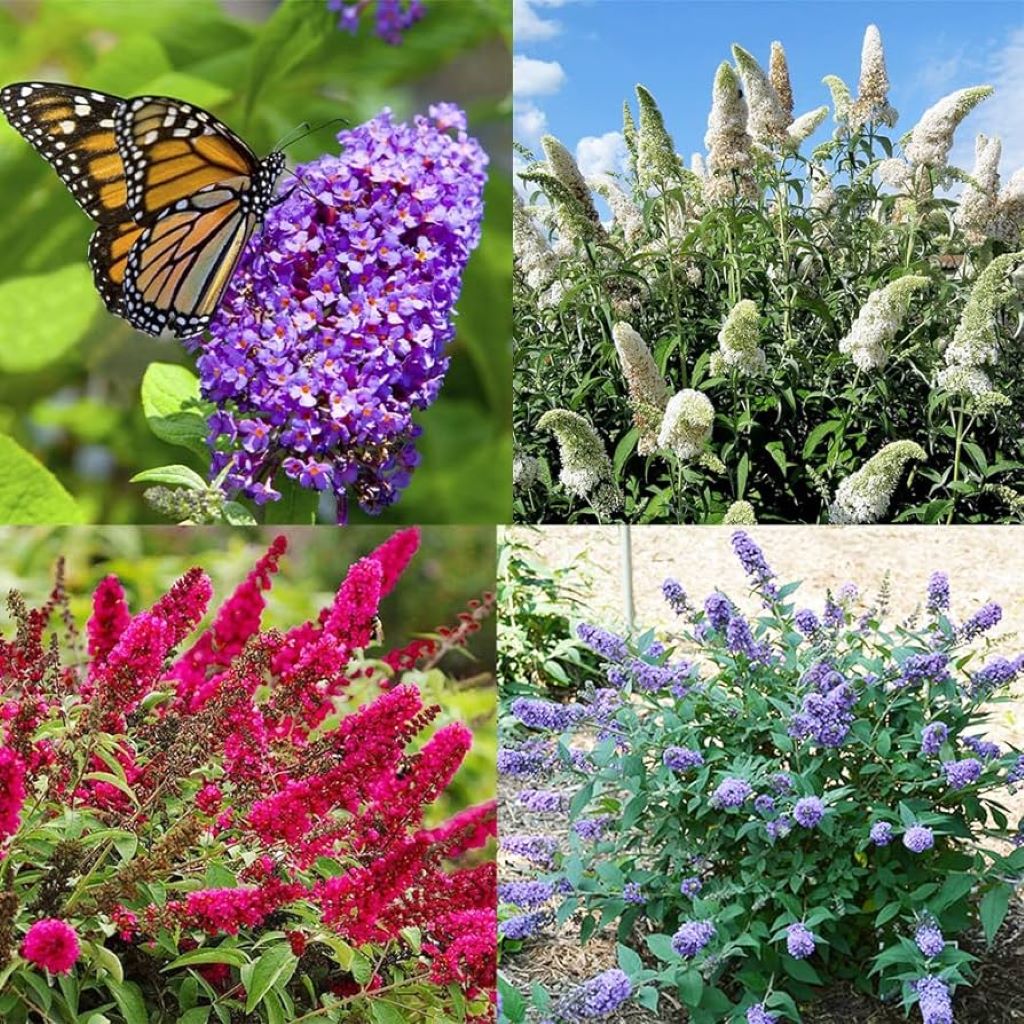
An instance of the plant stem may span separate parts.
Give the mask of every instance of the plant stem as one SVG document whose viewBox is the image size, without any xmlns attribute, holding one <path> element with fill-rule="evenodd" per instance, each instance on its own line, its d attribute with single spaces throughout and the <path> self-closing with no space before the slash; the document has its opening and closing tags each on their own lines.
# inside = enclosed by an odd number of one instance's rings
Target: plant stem
<svg viewBox="0 0 1024 1024">
<path fill-rule="evenodd" d="M 957 493 L 956 488 L 959 478 L 962 448 L 964 437 L 963 420 L 965 416 L 962 403 L 957 409 L 956 418 L 956 434 L 952 481 L 952 495 L 950 509 L 946 521 L 947 525 L 952 523 L 956 509 Z"/>
</svg>

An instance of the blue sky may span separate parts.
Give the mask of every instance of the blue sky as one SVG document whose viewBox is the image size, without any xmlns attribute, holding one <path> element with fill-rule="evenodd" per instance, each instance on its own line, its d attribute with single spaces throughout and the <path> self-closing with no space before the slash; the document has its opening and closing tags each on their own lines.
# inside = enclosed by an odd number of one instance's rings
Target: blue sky
<svg viewBox="0 0 1024 1024">
<path fill-rule="evenodd" d="M 1002 171 L 1004 182 L 1024 159 L 1024 2 L 1012 0 L 719 0 L 514 0 L 516 31 L 516 138 L 534 147 L 543 131 L 557 135 L 581 160 L 588 174 L 613 168 L 621 155 L 621 105 L 630 98 L 635 113 L 634 85 L 640 81 L 655 94 L 680 154 L 702 151 L 714 72 L 721 60 L 730 59 L 730 44 L 737 41 L 767 66 L 770 42 L 778 38 L 787 50 L 797 115 L 830 101 L 821 79 L 825 74 L 839 74 L 856 92 L 863 32 L 870 22 L 880 27 L 891 82 L 890 101 L 900 112 L 896 135 L 906 133 L 925 109 L 944 95 L 967 85 L 993 84 L 998 92 L 973 112 L 959 130 L 952 162 L 971 168 L 976 133 L 997 134 L 1004 140 Z"/>
</svg>

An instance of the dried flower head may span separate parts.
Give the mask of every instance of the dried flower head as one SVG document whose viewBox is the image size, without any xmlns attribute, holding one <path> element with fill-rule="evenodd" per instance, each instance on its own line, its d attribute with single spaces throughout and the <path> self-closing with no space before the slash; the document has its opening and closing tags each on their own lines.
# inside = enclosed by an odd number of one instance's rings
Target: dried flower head
<svg viewBox="0 0 1024 1024">
<path fill-rule="evenodd" d="M 628 399 L 638 431 L 638 452 L 643 455 L 653 454 L 658 448 L 658 431 L 670 394 L 666 383 L 642 337 L 627 322 L 618 322 L 613 327 L 613 338 L 621 369 L 627 385 Z"/>
<path fill-rule="evenodd" d="M 866 524 L 880 521 L 887 513 L 890 502 L 907 463 L 912 460 L 925 461 L 926 452 L 915 442 L 905 440 L 888 443 L 858 470 L 840 483 L 829 511 L 829 521 L 834 524 Z"/>
<path fill-rule="evenodd" d="M 945 168 L 952 145 L 955 131 L 960 122 L 980 103 L 994 92 L 992 86 L 977 86 L 961 89 L 948 95 L 926 110 L 911 132 L 911 138 L 905 149 L 908 159 L 917 166 L 926 166 L 936 170 Z"/>
<path fill-rule="evenodd" d="M 792 119 L 794 111 L 794 101 L 787 60 L 783 44 L 778 41 L 772 41 L 769 65 L 769 79 L 781 106 L 788 119 Z"/>
<path fill-rule="evenodd" d="M 711 434 L 715 411 L 710 399 L 702 392 L 692 389 L 684 389 L 669 399 L 661 424 L 658 437 L 658 447 L 685 461 L 691 461 L 699 457 Z"/>
<path fill-rule="evenodd" d="M 758 345 L 760 338 L 760 319 L 756 304 L 752 300 L 744 299 L 736 303 L 729 312 L 718 336 L 719 350 L 711 355 L 710 372 L 714 374 L 735 372 L 742 376 L 754 376 L 764 373 L 766 368 L 766 355 Z"/>
<path fill-rule="evenodd" d="M 909 275 L 898 279 L 882 288 L 872 292 L 860 310 L 848 333 L 840 340 L 839 348 L 842 353 L 849 355 L 861 371 L 882 368 L 888 359 L 888 346 L 892 343 L 908 312 L 914 293 L 930 284 L 926 277 Z"/>
</svg>

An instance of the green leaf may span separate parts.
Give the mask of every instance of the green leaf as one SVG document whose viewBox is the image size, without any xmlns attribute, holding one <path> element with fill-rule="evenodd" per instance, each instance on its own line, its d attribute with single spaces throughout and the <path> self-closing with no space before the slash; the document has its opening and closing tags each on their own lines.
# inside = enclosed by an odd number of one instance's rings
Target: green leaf
<svg viewBox="0 0 1024 1024">
<path fill-rule="evenodd" d="M 825 438 L 831 433 L 841 426 L 841 421 L 835 420 L 830 420 L 815 427 L 808 436 L 803 448 L 803 454 L 804 458 L 808 458 Z"/>
<path fill-rule="evenodd" d="M 265 507 L 264 517 L 267 524 L 297 524 L 308 525 L 315 524 L 320 497 L 319 492 L 302 487 L 295 481 L 289 478 L 282 478 L 276 482 L 282 496 L 280 500 L 268 503 Z"/>
<path fill-rule="evenodd" d="M 1012 886 L 1003 884 L 989 891 L 983 899 L 980 906 L 980 916 L 987 943 L 990 947 L 1008 912 L 1009 902 L 1014 890 Z"/>
<path fill-rule="evenodd" d="M 188 952 L 176 958 L 162 968 L 163 972 L 198 964 L 223 963 L 238 967 L 249 963 L 249 959 L 241 950 L 231 947 L 216 947 L 214 948 L 204 948 Z"/>
<path fill-rule="evenodd" d="M 83 946 L 95 964 L 99 967 L 104 969 L 118 982 L 124 982 L 124 974 L 121 962 L 117 955 L 112 951 L 101 945 L 83 942 Z"/>
<path fill-rule="evenodd" d="M 680 997 L 687 1006 L 695 1007 L 700 1005 L 704 987 L 703 980 L 699 972 L 695 968 L 690 968 L 678 978 L 678 986 Z"/>
<path fill-rule="evenodd" d="M 152 432 L 162 440 L 177 446 L 184 447 L 205 458 L 208 454 L 205 439 L 207 432 L 205 409 L 200 399 L 198 379 L 186 367 L 162 363 L 153 363 L 147 369 L 142 380 L 141 395 L 144 412 Z"/>
<path fill-rule="evenodd" d="M 0 371 L 7 373 L 22 373 L 35 371 L 58 361 L 81 339 L 100 305 L 88 267 L 81 261 L 48 274 L 15 278 L 0 284 L 0 309 L 4 310 L 0 323 Z"/>
<path fill-rule="evenodd" d="M 520 1024 L 525 1019 L 526 1011 L 526 1001 L 522 994 L 509 982 L 503 976 L 499 975 L 498 982 L 498 990 L 502 999 L 503 1014 L 511 1024 Z"/>
<path fill-rule="evenodd" d="M 126 1024 L 149 1024 L 149 1017 L 141 991 L 138 985 L 133 982 L 118 982 L 112 978 L 107 978 L 105 984 L 116 1002 Z"/>
<path fill-rule="evenodd" d="M 373 965 L 371 960 L 364 954 L 355 950 L 351 963 L 350 970 L 355 980 L 361 985 L 367 984 L 371 979 L 373 975 Z"/>
<path fill-rule="evenodd" d="M 376 1024 L 406 1024 L 407 1019 L 401 1009 L 393 1004 L 386 1003 L 378 999 L 373 999 L 370 1003 L 370 1007 L 372 1015 Z"/>
<path fill-rule="evenodd" d="M 168 71 L 150 80 L 138 90 L 138 94 L 160 96 L 187 97 L 190 103 L 209 109 L 219 106 L 232 96 L 231 90 L 203 78 L 175 71 Z"/>
<path fill-rule="evenodd" d="M 664 934 L 652 934 L 645 937 L 646 944 L 652 953 L 661 960 L 666 961 L 678 961 L 678 955 L 672 948 L 671 942 L 672 942 L 671 936 Z"/>
<path fill-rule="evenodd" d="M 204 491 L 208 489 L 208 483 L 197 473 L 186 465 L 174 464 L 143 471 L 132 477 L 130 483 L 159 483 L 186 488 L 197 491 Z"/>
<path fill-rule="evenodd" d="M 204 1024 L 208 1021 L 211 1008 L 209 1005 L 195 1007 L 189 1010 L 178 1018 L 177 1024 Z"/>
<path fill-rule="evenodd" d="M 84 518 L 81 508 L 59 482 L 39 461 L 10 438 L 0 433 L 0 524 L 11 525 L 47 524 L 53 525 L 81 523 Z"/>
<path fill-rule="evenodd" d="M 783 967 L 787 974 L 796 980 L 812 984 L 821 984 L 821 979 L 816 970 L 806 960 L 799 960 L 789 956 L 783 956 L 782 961 Z"/>
<path fill-rule="evenodd" d="M 632 949 L 620 943 L 617 947 L 618 962 L 621 970 L 628 975 L 634 977 L 643 970 L 643 963 L 639 955 Z"/>
<path fill-rule="evenodd" d="M 286 984 L 294 972 L 298 960 L 287 943 L 268 948 L 255 964 L 246 1000 L 246 1012 L 251 1013 L 260 1002 L 267 991 L 276 986 Z"/>
<path fill-rule="evenodd" d="M 237 526 L 252 526 L 257 525 L 257 521 L 250 511 L 241 503 L 234 501 L 225 502 L 222 509 L 225 521 L 230 525 Z"/>
</svg>

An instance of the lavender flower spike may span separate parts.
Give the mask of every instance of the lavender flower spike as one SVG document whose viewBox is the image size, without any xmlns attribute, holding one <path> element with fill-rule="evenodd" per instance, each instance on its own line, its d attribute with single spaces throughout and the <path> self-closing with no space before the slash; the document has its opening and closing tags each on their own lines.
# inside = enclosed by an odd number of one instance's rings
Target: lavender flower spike
<svg viewBox="0 0 1024 1024">
<path fill-rule="evenodd" d="M 438 104 L 409 124 L 395 122 L 387 109 L 367 123 L 337 135 L 344 151 L 298 167 L 286 197 L 269 211 L 262 230 L 247 246 L 210 329 L 210 341 L 195 343 L 202 396 L 219 406 L 210 421 L 211 473 L 224 474 L 224 492 L 244 495 L 259 504 L 279 499 L 282 476 L 306 488 L 336 494 L 339 521 L 345 521 L 349 493 L 371 514 L 395 502 L 417 462 L 414 441 L 420 430 L 411 417 L 436 399 L 448 367 L 447 347 L 454 334 L 453 311 L 469 254 L 479 241 L 487 156 L 466 131 L 466 116 L 452 104 Z"/>
<path fill-rule="evenodd" d="M 374 30 L 378 37 L 390 45 L 399 45 L 402 41 L 402 34 L 425 15 L 425 7 L 422 0 L 375 0 L 376 5 Z M 354 35 L 358 33 L 361 13 L 371 5 L 372 0 L 327 0 L 327 8 L 340 14 L 338 27 Z"/>
</svg>

